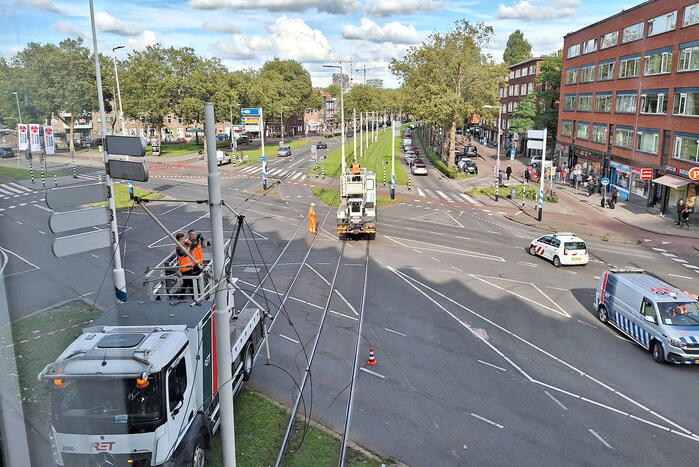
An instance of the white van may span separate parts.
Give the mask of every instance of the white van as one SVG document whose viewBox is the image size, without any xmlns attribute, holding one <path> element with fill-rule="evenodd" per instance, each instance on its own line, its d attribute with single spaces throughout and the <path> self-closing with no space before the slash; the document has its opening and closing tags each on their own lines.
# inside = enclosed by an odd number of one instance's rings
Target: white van
<svg viewBox="0 0 699 467">
<path fill-rule="evenodd" d="M 217 165 L 220 166 L 231 163 L 231 159 L 229 155 L 225 152 L 220 149 L 216 151 L 217 161 Z"/>
<path fill-rule="evenodd" d="M 600 321 L 611 324 L 644 348 L 650 351 L 654 360 L 659 363 L 699 364 L 699 303 L 687 294 L 667 283 L 638 269 L 609 269 L 602 277 L 594 298 L 594 308 Z"/>
</svg>

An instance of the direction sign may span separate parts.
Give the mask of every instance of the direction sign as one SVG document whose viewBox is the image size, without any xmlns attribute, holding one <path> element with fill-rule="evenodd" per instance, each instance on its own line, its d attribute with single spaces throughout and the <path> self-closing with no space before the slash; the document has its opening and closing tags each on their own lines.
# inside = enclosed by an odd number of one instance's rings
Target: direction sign
<svg viewBox="0 0 699 467">
<path fill-rule="evenodd" d="M 529 139 L 543 140 L 544 136 L 544 130 L 528 130 L 527 135 Z"/>
<path fill-rule="evenodd" d="M 46 193 L 45 200 L 48 207 L 52 209 L 56 209 L 106 201 L 108 196 L 106 186 L 100 182 L 96 184 L 80 185 L 76 186 L 50 189 Z"/>
<path fill-rule="evenodd" d="M 107 163 L 107 171 L 112 178 L 126 180 L 130 180 L 142 182 L 148 181 L 149 175 L 148 168 L 143 162 L 126 161 L 111 159 Z"/>
<path fill-rule="evenodd" d="M 69 236 L 61 237 L 55 239 L 52 248 L 54 256 L 58 257 L 62 257 L 98 249 L 109 247 L 112 245 L 112 236 L 110 230 L 96 230 Z"/>
<path fill-rule="evenodd" d="M 605 177 L 600 180 L 600 184 L 603 186 L 605 186 L 609 185 L 610 181 L 609 178 Z"/>
<path fill-rule="evenodd" d="M 260 115 L 260 109 L 258 108 L 241 108 L 241 115 L 244 116 L 251 116 L 256 115 L 254 116 Z"/>
<path fill-rule="evenodd" d="M 247 116 L 245 116 L 241 118 L 243 124 L 247 124 L 248 125 L 252 124 L 257 125 L 259 124 L 260 120 L 259 116 L 251 116 L 253 117 Z"/>
<path fill-rule="evenodd" d="M 694 167 L 690 169 L 688 174 L 691 180 L 699 180 L 699 167 Z"/>
<path fill-rule="evenodd" d="M 49 227 L 52 233 L 60 233 L 68 231 L 107 224 L 111 221 L 110 210 L 106 207 L 96 207 L 64 212 L 56 212 L 51 215 L 49 219 Z"/>
<path fill-rule="evenodd" d="M 113 155 L 119 155 L 140 157 L 144 157 L 146 153 L 146 147 L 147 143 L 144 137 L 135 136 L 107 135 L 105 140 L 106 142 L 105 147 L 108 154 Z"/>
<path fill-rule="evenodd" d="M 543 140 L 530 139 L 528 140 L 527 141 L 527 149 L 532 149 L 543 150 Z"/>
</svg>

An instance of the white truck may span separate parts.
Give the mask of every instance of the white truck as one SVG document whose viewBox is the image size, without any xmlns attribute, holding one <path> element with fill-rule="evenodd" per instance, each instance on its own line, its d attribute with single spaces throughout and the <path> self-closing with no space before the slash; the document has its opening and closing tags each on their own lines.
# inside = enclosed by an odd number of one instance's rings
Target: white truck
<svg viewBox="0 0 699 467">
<path fill-rule="evenodd" d="M 375 237 L 376 229 L 376 175 L 362 167 L 359 174 L 353 173 L 349 168 L 341 178 L 340 204 L 337 211 L 337 232 L 341 238 L 350 235 L 367 234 L 371 240 Z"/>
<path fill-rule="evenodd" d="M 203 273 L 195 277 L 188 290 L 182 290 L 182 279 L 177 280 L 176 258 L 171 255 L 149 271 L 148 288 L 153 301 L 120 303 L 95 320 L 50 364 L 41 371 L 39 379 L 47 384 L 51 395 L 52 412 L 50 438 L 54 459 L 57 465 L 74 467 L 87 466 L 197 466 L 205 466 L 206 454 L 219 427 L 218 371 L 215 338 L 215 326 L 227 326 L 230 330 L 233 388 L 236 394 L 251 374 L 254 358 L 264 342 L 265 313 L 260 310 L 247 308 L 229 318 L 228 323 L 216 323 L 212 303 L 208 300 L 192 307 L 192 300 L 213 298 L 210 261 L 206 261 Z M 232 310 L 232 292 L 228 303 Z"/>
</svg>

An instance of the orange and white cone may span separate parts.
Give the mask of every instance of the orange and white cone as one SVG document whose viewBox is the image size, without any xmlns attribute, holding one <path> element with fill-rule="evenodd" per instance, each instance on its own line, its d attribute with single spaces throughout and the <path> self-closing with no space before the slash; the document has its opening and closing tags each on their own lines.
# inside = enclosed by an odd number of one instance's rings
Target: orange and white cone
<svg viewBox="0 0 699 467">
<path fill-rule="evenodd" d="M 377 360 L 376 360 L 374 355 L 374 351 L 373 347 L 370 347 L 369 352 L 369 357 L 367 363 L 367 365 L 377 365 Z"/>
</svg>

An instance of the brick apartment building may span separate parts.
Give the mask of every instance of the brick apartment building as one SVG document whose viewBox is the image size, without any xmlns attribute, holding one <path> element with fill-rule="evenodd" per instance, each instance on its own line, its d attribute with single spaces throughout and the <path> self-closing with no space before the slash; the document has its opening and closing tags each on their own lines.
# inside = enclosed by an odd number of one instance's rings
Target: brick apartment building
<svg viewBox="0 0 699 467">
<path fill-rule="evenodd" d="M 664 213 L 681 197 L 688 197 L 693 202 L 699 189 L 699 182 L 690 178 L 690 171 L 699 173 L 699 3 L 695 0 L 650 0 L 565 36 L 558 130 L 556 149 L 562 156 L 562 162 L 571 165 L 580 164 L 584 171 L 607 176 L 622 198 L 652 207 Z"/>
</svg>

